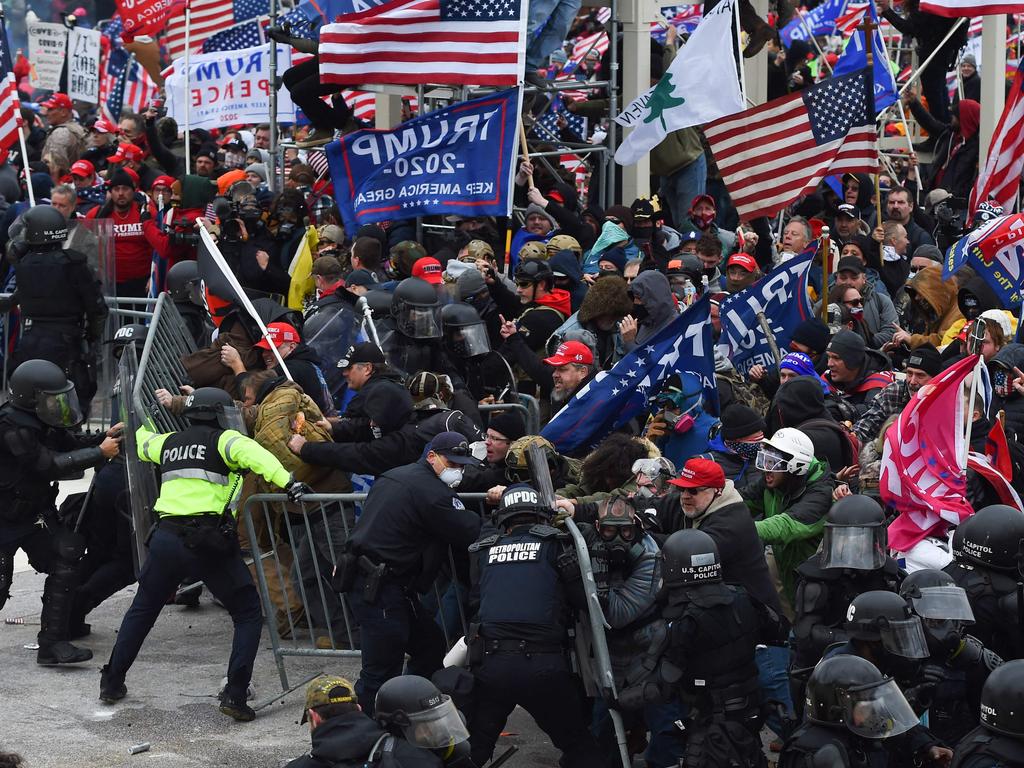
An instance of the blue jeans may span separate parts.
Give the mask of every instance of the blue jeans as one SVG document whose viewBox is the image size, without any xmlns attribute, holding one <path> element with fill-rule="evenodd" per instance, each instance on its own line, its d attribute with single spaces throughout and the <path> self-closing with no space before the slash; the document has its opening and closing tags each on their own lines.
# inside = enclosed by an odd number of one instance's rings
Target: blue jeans
<svg viewBox="0 0 1024 768">
<path fill-rule="evenodd" d="M 707 178 L 707 160 L 703 153 L 690 163 L 680 168 L 668 176 L 662 177 L 659 193 L 661 200 L 668 204 L 672 217 L 672 225 L 678 228 L 688 217 L 691 204 L 695 197 L 705 193 Z"/>
<path fill-rule="evenodd" d="M 563 45 L 566 35 L 580 8 L 582 0 L 534 0 L 529 6 L 526 35 L 528 42 L 526 54 L 526 71 L 536 70 L 546 65 L 548 56 L 555 50 Z"/>
<path fill-rule="evenodd" d="M 223 555 L 208 555 L 187 547 L 178 533 L 158 526 L 149 542 L 149 554 L 138 580 L 138 591 L 122 622 L 108 665 L 114 678 L 124 676 L 129 670 L 167 600 L 185 576 L 192 576 L 204 582 L 213 595 L 230 613 L 234 627 L 232 650 L 229 662 L 225 695 L 237 702 L 244 702 L 252 675 L 254 661 L 259 648 L 263 619 L 258 594 L 239 550 Z"/>
<path fill-rule="evenodd" d="M 758 667 L 762 698 L 766 701 L 776 701 L 781 703 L 789 717 L 793 716 L 793 706 L 788 672 L 789 668 L 790 652 L 788 648 L 773 646 L 756 648 L 755 661 Z M 784 736 L 782 719 L 774 708 L 764 722 L 776 735 Z"/>
</svg>

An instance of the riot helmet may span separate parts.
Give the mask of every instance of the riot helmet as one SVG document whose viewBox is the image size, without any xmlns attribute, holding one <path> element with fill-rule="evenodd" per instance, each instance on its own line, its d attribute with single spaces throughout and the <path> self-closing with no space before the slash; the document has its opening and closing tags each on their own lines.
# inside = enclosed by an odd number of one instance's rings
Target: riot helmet
<svg viewBox="0 0 1024 768">
<path fill-rule="evenodd" d="M 532 518 L 537 521 L 547 521 L 551 515 L 551 510 L 546 508 L 541 504 L 538 492 L 532 487 L 525 483 L 517 483 L 508 486 L 502 494 L 499 505 L 494 517 L 495 526 L 502 527 L 519 518 Z M 518 522 L 526 522 L 522 520 Z"/>
<path fill-rule="evenodd" d="M 772 437 L 764 440 L 755 460 L 756 469 L 770 472 L 783 472 L 799 476 L 807 474 L 810 464 L 814 459 L 814 445 L 806 434 L 795 428 L 781 428 Z"/>
<path fill-rule="evenodd" d="M 548 290 L 553 286 L 554 276 L 552 268 L 546 260 L 537 258 L 527 258 L 521 260 L 516 267 L 514 274 L 514 281 L 518 284 L 535 284 L 543 283 Z"/>
<path fill-rule="evenodd" d="M 466 359 L 489 353 L 491 349 L 486 326 L 475 309 L 467 303 L 455 302 L 444 306 L 441 310 L 441 322 L 445 348 L 455 356 Z"/>
<path fill-rule="evenodd" d="M 37 205 L 23 214 L 24 230 L 24 240 L 30 246 L 61 245 L 66 241 L 69 233 L 68 222 L 60 211 L 48 205 Z"/>
<path fill-rule="evenodd" d="M 216 423 L 223 429 L 234 428 L 237 409 L 232 398 L 225 390 L 215 387 L 201 387 L 193 391 L 186 399 L 182 414 L 192 423 Z"/>
<path fill-rule="evenodd" d="M 906 599 L 897 594 L 883 590 L 863 592 L 852 600 L 848 608 L 844 628 L 851 639 L 872 642 L 880 642 L 884 649 L 895 656 L 912 659 L 923 659 L 930 655 L 920 618 L 913 614 Z"/>
<path fill-rule="evenodd" d="M 37 359 L 24 362 L 17 367 L 8 381 L 8 400 L 15 408 L 35 414 L 40 421 L 49 426 L 59 428 L 70 428 L 82 423 L 84 416 L 74 386 L 56 364 L 46 360 Z"/>
<path fill-rule="evenodd" d="M 197 262 L 193 260 L 184 260 L 173 265 L 166 274 L 166 289 L 173 301 L 181 303 L 191 303 L 200 307 L 206 308 L 203 294 L 202 281 L 199 271 Z"/>
<path fill-rule="evenodd" d="M 959 558 L 973 564 L 997 571 L 1014 572 L 1021 566 L 1019 561 L 1024 533 L 1024 513 L 1008 505 L 998 504 L 984 507 L 960 524 L 957 533 L 962 536 Z"/>
<path fill-rule="evenodd" d="M 414 675 L 403 675 L 389 680 L 382 685 L 376 694 L 374 718 L 382 728 L 395 735 L 401 735 L 410 743 L 418 747 L 434 750 L 447 749 L 467 740 L 469 735 L 464 723 L 450 696 L 444 694 L 428 679 Z"/>
<path fill-rule="evenodd" d="M 644 554 L 644 546 L 642 542 L 643 533 L 635 514 L 634 508 L 623 497 L 611 497 L 598 502 L 598 518 L 594 523 L 604 550 L 608 556 L 609 565 L 614 568 L 629 568 Z"/>
<path fill-rule="evenodd" d="M 981 694 L 980 719 L 982 726 L 992 731 L 1016 738 L 1024 738 L 1024 659 L 1010 660 L 993 670 L 984 683 Z"/>
<path fill-rule="evenodd" d="M 820 661 L 813 670 L 806 687 L 806 713 L 808 721 L 827 726 L 843 726 L 856 735 L 867 739 L 883 739 L 903 734 L 918 724 L 919 720 L 903 694 L 892 678 L 885 677 L 872 663 L 858 656 L 841 654 Z"/>
<path fill-rule="evenodd" d="M 422 279 L 415 277 L 410 277 L 401 281 L 396 288 L 392 297 L 390 309 L 396 328 L 401 334 L 413 339 L 433 339 L 442 336 L 438 320 L 439 299 L 434 286 Z"/>
<path fill-rule="evenodd" d="M 676 468 L 670 460 L 662 456 L 650 458 L 641 458 L 634 461 L 631 470 L 637 487 L 636 496 L 642 499 L 659 497 L 663 496 L 671 490 L 668 481 L 676 477 Z"/>
<path fill-rule="evenodd" d="M 697 529 L 683 529 L 675 532 L 669 536 L 662 549 L 662 575 L 666 586 L 697 586 L 722 582 L 721 561 L 717 546 L 712 538 L 706 533 Z"/>
<path fill-rule="evenodd" d="M 826 522 L 822 540 L 821 567 L 827 569 L 847 569 L 872 571 L 882 567 L 886 561 L 886 530 L 884 524 L 885 516 L 879 504 L 868 496 L 860 495 L 850 495 L 839 500 L 833 504 L 826 517 Z"/>
<path fill-rule="evenodd" d="M 553 445 L 546 439 L 537 435 L 528 435 L 511 442 L 506 457 L 506 478 L 511 482 L 525 482 L 530 480 L 531 476 L 527 455 L 529 447 L 535 444 L 540 446 L 545 454 L 552 477 L 554 478 L 558 469 L 559 457 Z"/>
<path fill-rule="evenodd" d="M 900 595 L 910 601 L 913 610 L 921 619 L 927 643 L 932 655 L 945 660 L 961 648 L 963 624 L 974 622 L 974 615 L 965 590 L 957 585 L 951 576 L 938 569 L 922 569 L 912 573 L 905 578 L 900 587 Z"/>
<path fill-rule="evenodd" d="M 136 354 L 140 354 L 148 333 L 148 326 L 140 324 L 128 324 L 117 329 L 110 341 L 115 359 L 119 360 L 125 348 L 137 341 Z"/>
</svg>

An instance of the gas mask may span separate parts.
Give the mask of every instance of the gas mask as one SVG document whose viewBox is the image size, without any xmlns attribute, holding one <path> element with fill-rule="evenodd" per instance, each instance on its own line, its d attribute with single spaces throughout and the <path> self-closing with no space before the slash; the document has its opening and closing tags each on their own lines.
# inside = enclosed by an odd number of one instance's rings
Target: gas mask
<svg viewBox="0 0 1024 768">
<path fill-rule="evenodd" d="M 607 555 L 609 566 L 616 569 L 630 568 L 643 553 L 643 546 L 640 540 L 642 533 L 634 516 L 632 508 L 621 498 L 602 503 L 605 507 L 596 524 L 602 548 Z"/>
<path fill-rule="evenodd" d="M 929 651 L 934 658 L 945 660 L 949 658 L 960 648 L 962 641 L 960 623 L 952 620 L 928 619 L 922 619 L 923 628 Z"/>
<path fill-rule="evenodd" d="M 701 402 L 699 398 L 687 408 L 681 412 L 677 414 L 667 409 L 678 407 L 675 398 L 669 397 L 663 397 L 656 401 L 657 405 L 664 409 L 664 417 L 667 423 L 672 427 L 672 431 L 676 434 L 684 434 L 690 431 L 695 425 L 695 418 L 692 413 L 699 408 Z"/>
</svg>

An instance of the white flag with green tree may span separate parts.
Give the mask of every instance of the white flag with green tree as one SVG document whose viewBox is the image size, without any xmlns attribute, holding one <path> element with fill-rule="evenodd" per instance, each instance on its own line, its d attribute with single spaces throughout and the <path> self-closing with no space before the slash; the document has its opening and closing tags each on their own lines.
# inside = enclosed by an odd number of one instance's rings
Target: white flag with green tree
<svg viewBox="0 0 1024 768">
<path fill-rule="evenodd" d="M 735 40 L 732 27 L 737 0 L 721 0 L 703 19 L 676 56 L 660 81 L 650 90 L 632 102 L 615 120 L 620 126 L 633 128 L 615 153 L 615 160 L 621 165 L 632 165 L 658 145 L 669 132 L 710 122 L 721 117 L 741 111 L 745 106 L 740 88 L 735 57 Z"/>
</svg>

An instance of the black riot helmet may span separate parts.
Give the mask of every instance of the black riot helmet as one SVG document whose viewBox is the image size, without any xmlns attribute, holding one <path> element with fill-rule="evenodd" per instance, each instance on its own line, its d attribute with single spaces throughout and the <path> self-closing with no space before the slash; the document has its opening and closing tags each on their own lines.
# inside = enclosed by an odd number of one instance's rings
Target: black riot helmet
<svg viewBox="0 0 1024 768">
<path fill-rule="evenodd" d="M 686 529 L 677 531 L 669 536 L 662 549 L 663 564 L 662 575 L 666 586 L 698 586 L 704 584 L 718 583 L 722 582 L 721 561 L 717 546 L 712 538 L 704 532 L 696 529 Z"/>
<path fill-rule="evenodd" d="M 191 423 L 215 423 L 225 429 L 234 427 L 232 416 L 237 409 L 232 398 L 225 390 L 215 387 L 202 387 L 194 390 L 186 399 L 182 413 Z"/>
<path fill-rule="evenodd" d="M 960 524 L 957 533 L 961 534 L 961 549 L 956 554 L 967 563 L 998 571 L 1013 572 L 1019 568 L 1022 543 L 1024 539 L 1024 513 L 1008 505 L 997 504 L 984 507 Z"/>
<path fill-rule="evenodd" d="M 871 739 L 882 739 L 902 734 L 918 724 L 919 720 L 895 682 L 881 673 L 875 665 L 860 656 L 841 654 L 820 661 L 813 670 L 806 687 L 806 715 L 809 721 L 821 725 L 846 728 L 856 735 Z"/>
<path fill-rule="evenodd" d="M 441 322 L 445 349 L 458 358 L 466 359 L 489 353 L 491 349 L 486 326 L 476 310 L 467 303 L 454 302 L 446 305 L 441 310 Z"/>
<path fill-rule="evenodd" d="M 23 215 L 24 229 L 24 240 L 30 246 L 60 245 L 66 241 L 69 232 L 68 223 L 63 214 L 59 210 L 48 205 L 36 205 Z"/>
<path fill-rule="evenodd" d="M 136 354 L 141 354 L 148 332 L 148 326 L 140 324 L 130 324 L 118 328 L 109 342 L 112 346 L 114 357 L 119 360 L 125 348 L 137 341 Z"/>
<path fill-rule="evenodd" d="M 529 258 L 519 261 L 514 273 L 514 280 L 517 284 L 522 283 L 536 284 L 543 283 L 548 290 L 554 285 L 554 276 L 553 271 L 548 261 L 541 259 Z"/>
<path fill-rule="evenodd" d="M 1024 658 L 1006 662 L 991 672 L 983 686 L 980 699 L 980 719 L 982 726 L 995 732 L 1020 739 L 1024 737 Z"/>
<path fill-rule="evenodd" d="M 390 308 L 396 329 L 403 335 L 413 339 L 433 339 L 442 336 L 438 320 L 439 299 L 434 286 L 422 279 L 415 277 L 410 277 L 401 281 L 396 288 L 392 297 Z"/>
<path fill-rule="evenodd" d="M 897 594 L 883 590 L 863 592 L 852 600 L 848 609 L 844 628 L 851 639 L 872 642 L 880 642 L 885 649 L 896 656 L 913 659 L 927 658 L 929 654 L 920 618 L 913 614 L 907 600 Z"/>
<path fill-rule="evenodd" d="M 173 301 L 183 303 L 188 302 L 205 308 L 202 286 L 202 281 L 199 271 L 197 262 L 193 260 L 184 260 L 173 265 L 166 274 L 166 289 Z"/>
<path fill-rule="evenodd" d="M 84 418 L 74 386 L 56 364 L 46 360 L 38 359 L 27 361 L 18 366 L 8 380 L 8 398 L 11 405 L 20 410 L 33 413 L 46 425 L 59 428 L 69 428 L 80 424 Z"/>
<path fill-rule="evenodd" d="M 517 483 L 508 486 L 502 494 L 499 505 L 494 517 L 495 526 L 502 527 L 517 518 L 532 518 L 539 522 L 549 520 L 552 512 L 541 504 L 538 492 L 532 487 L 525 483 Z"/>
<path fill-rule="evenodd" d="M 821 549 L 821 567 L 870 571 L 880 568 L 886 563 L 886 540 L 885 516 L 879 504 L 868 496 L 860 495 L 849 495 L 835 502 L 827 514 Z"/>
<path fill-rule="evenodd" d="M 923 628 L 931 655 L 940 660 L 948 659 L 961 649 L 963 627 L 965 623 L 974 623 L 974 616 L 966 591 L 957 585 L 951 576 L 938 569 L 921 569 L 908 575 L 900 585 L 900 595 L 909 601 L 915 613 L 921 618 Z"/>
<path fill-rule="evenodd" d="M 448 749 L 469 739 L 469 735 L 464 723 L 450 696 L 444 694 L 428 679 L 414 675 L 403 675 L 389 680 L 382 685 L 376 694 L 374 718 L 382 728 L 395 735 L 400 735 L 417 747 L 434 750 Z"/>
</svg>

